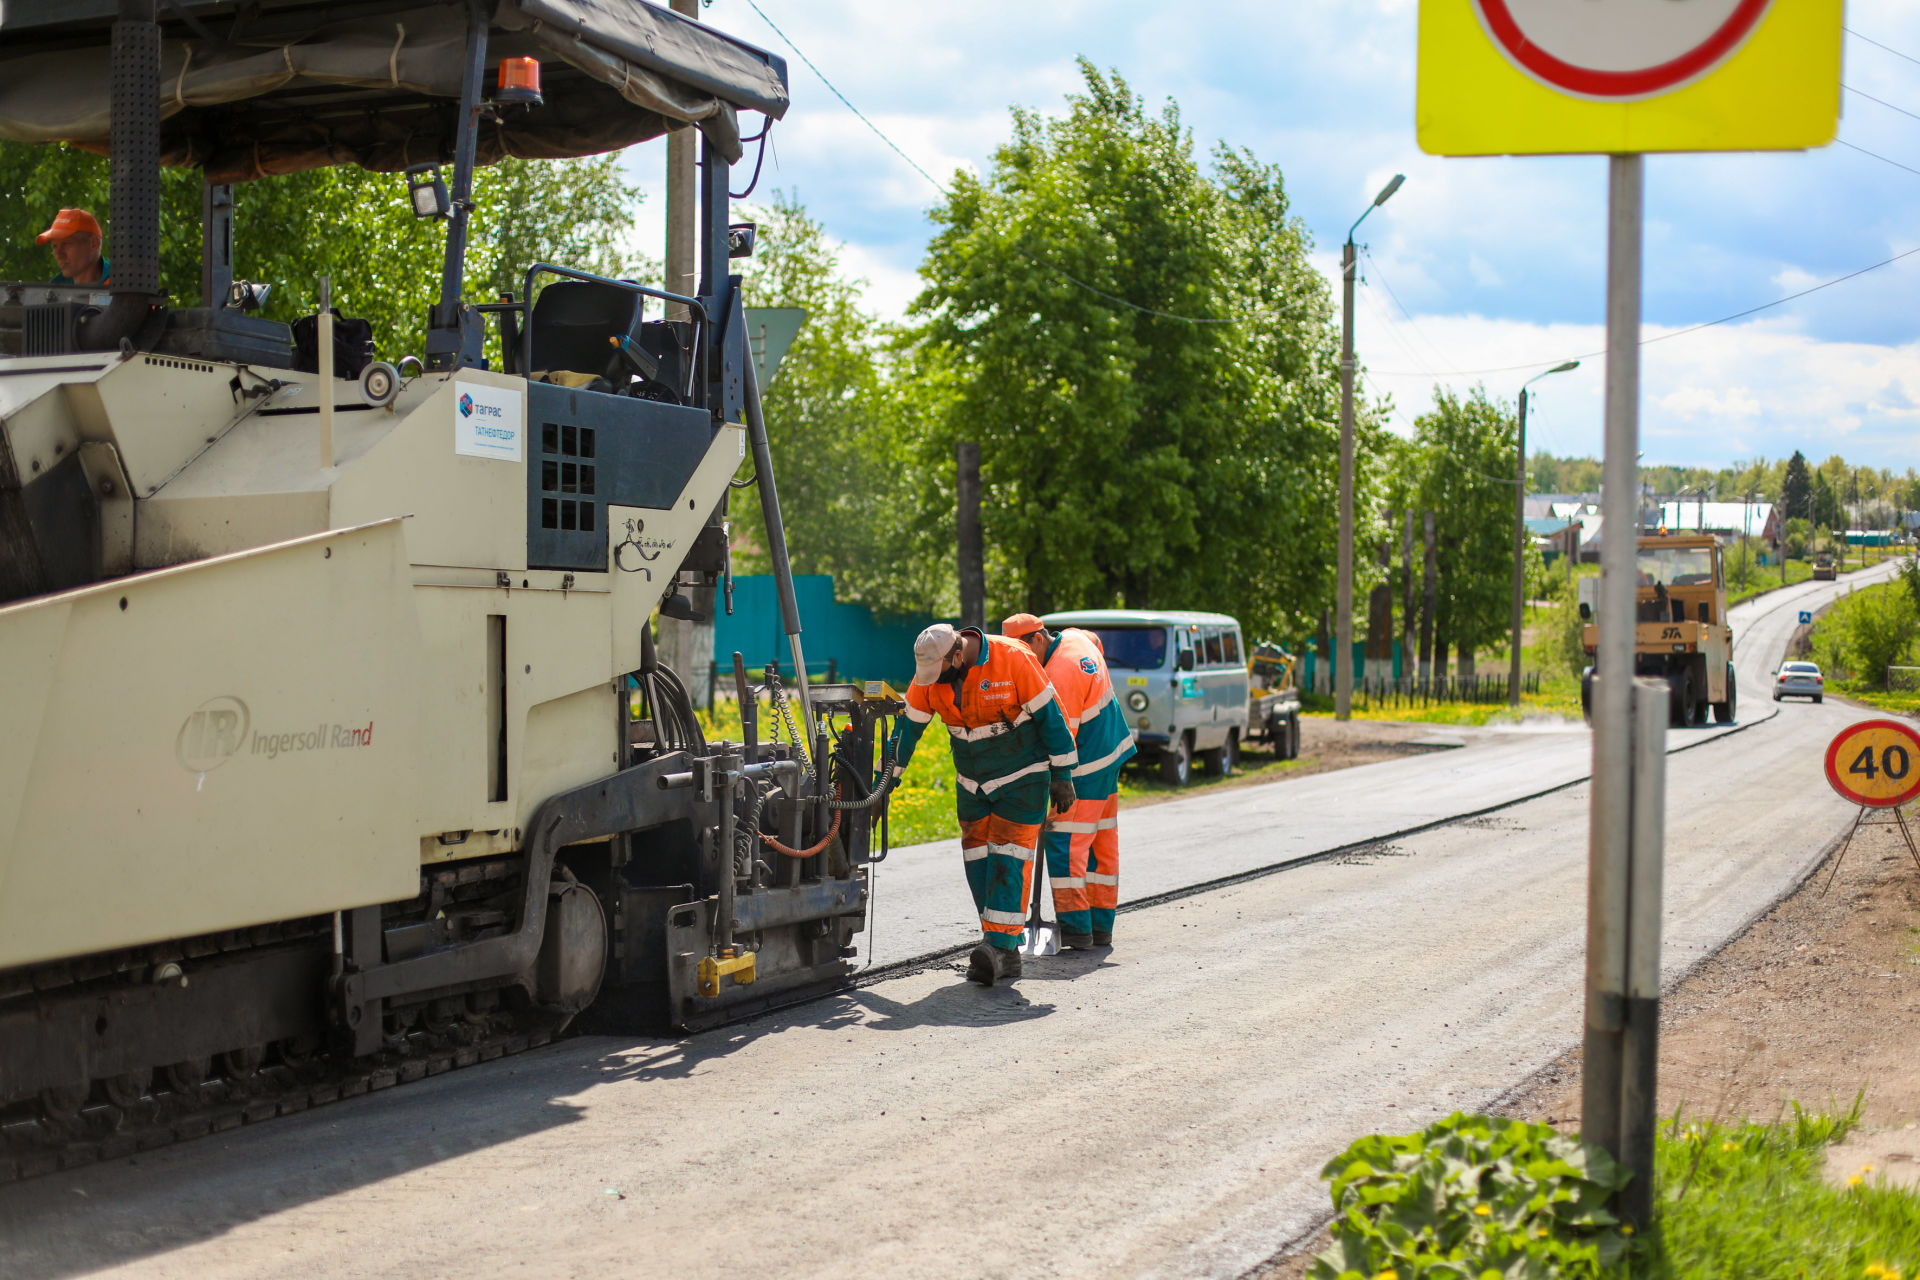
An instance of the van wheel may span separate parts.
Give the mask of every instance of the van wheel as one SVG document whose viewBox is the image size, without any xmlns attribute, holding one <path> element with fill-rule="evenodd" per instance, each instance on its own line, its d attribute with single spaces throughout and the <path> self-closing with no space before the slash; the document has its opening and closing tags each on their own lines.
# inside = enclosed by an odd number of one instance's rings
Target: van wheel
<svg viewBox="0 0 1920 1280">
<path fill-rule="evenodd" d="M 1265 731 L 1268 746 L 1276 760 L 1284 760 L 1289 758 L 1290 732 L 1288 720 L 1276 712 L 1270 714 Z"/>
<path fill-rule="evenodd" d="M 1239 758 L 1239 735 L 1237 730 L 1230 730 L 1227 740 L 1219 747 L 1203 753 L 1203 760 L 1205 771 L 1209 776 L 1224 777 L 1232 775 L 1238 766 Z"/>
<path fill-rule="evenodd" d="M 1297 716 L 1289 717 L 1288 736 L 1288 759 L 1297 759 L 1300 755 L 1302 744 L 1302 733 L 1300 721 Z"/>
<path fill-rule="evenodd" d="M 1182 787 L 1188 785 L 1191 775 L 1193 752 L 1191 737 L 1183 734 L 1177 738 L 1161 756 L 1159 763 L 1159 776 L 1161 781 L 1169 786 Z"/>
</svg>

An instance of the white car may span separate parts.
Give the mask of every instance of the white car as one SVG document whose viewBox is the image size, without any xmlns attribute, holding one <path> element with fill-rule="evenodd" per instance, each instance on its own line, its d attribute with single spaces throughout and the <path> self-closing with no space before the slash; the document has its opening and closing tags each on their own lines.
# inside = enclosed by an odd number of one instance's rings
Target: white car
<svg viewBox="0 0 1920 1280">
<path fill-rule="evenodd" d="M 1782 664 L 1776 671 L 1776 681 L 1772 695 L 1774 702 L 1780 702 L 1786 696 L 1810 697 L 1813 702 L 1819 703 L 1823 701 L 1824 683 L 1823 676 L 1817 664 L 1805 661 L 1790 661 Z"/>
</svg>

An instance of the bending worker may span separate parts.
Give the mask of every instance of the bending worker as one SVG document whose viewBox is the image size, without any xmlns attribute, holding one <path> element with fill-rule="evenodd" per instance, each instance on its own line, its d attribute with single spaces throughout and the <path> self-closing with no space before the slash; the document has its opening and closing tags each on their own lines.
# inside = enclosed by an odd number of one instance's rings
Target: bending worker
<svg viewBox="0 0 1920 1280">
<path fill-rule="evenodd" d="M 1025 644 L 1040 661 L 1055 690 L 1068 727 L 1075 735 L 1078 760 L 1073 779 L 1077 800 L 1065 819 L 1054 818 L 1044 836 L 1046 862 L 1064 947 L 1080 949 L 1110 946 L 1117 903 L 1117 795 L 1120 769 L 1136 752 L 1133 737 L 1114 692 L 1100 640 L 1093 632 L 1068 627 L 1053 635 L 1035 615 L 1022 613 L 1006 618 L 1001 631 Z"/>
<path fill-rule="evenodd" d="M 104 285 L 110 283 L 110 266 L 101 255 L 102 229 L 97 219 L 87 210 L 76 208 L 61 208 L 48 229 L 36 237 L 35 244 L 50 245 L 61 273 L 50 282 L 56 285 Z"/>
<path fill-rule="evenodd" d="M 906 709 L 895 738 L 895 758 L 903 771 L 925 728 L 937 714 L 950 731 L 958 784 L 955 795 L 966 877 L 981 920 L 983 939 L 969 957 L 968 979 L 985 985 L 1020 976 L 1022 939 L 1038 834 L 1050 800 L 1056 813 L 1073 807 L 1074 744 L 1052 687 L 1026 646 L 971 628 L 959 631 L 945 622 L 925 628 L 914 644 L 915 676 L 905 695 Z"/>
</svg>

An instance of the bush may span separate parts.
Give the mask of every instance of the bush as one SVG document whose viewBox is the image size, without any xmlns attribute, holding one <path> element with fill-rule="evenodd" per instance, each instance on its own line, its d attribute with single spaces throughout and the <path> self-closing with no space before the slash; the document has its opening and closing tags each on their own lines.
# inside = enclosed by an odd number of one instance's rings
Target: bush
<svg viewBox="0 0 1920 1280">
<path fill-rule="evenodd" d="M 1370 1280 L 1388 1272 L 1400 1280 L 1480 1280 L 1482 1276 L 1596 1278 L 1608 1274 L 1625 1256 L 1629 1239 L 1605 1204 L 1630 1176 L 1603 1151 L 1538 1124 L 1457 1113 L 1415 1135 L 1364 1137 L 1324 1168 L 1337 1216 L 1331 1225 L 1334 1246 L 1316 1258 L 1309 1273 L 1316 1280 Z"/>
<path fill-rule="evenodd" d="M 1544 610 L 1538 644 L 1545 663 L 1553 670 L 1564 670 L 1577 675 L 1589 664 L 1583 642 L 1585 625 L 1579 616 L 1575 592 L 1566 592 L 1564 597 Z"/>
<path fill-rule="evenodd" d="M 1884 683 L 1888 667 L 1903 662 L 1920 630 L 1920 610 L 1906 584 L 1897 582 L 1852 593 L 1838 601 L 1822 620 L 1815 634 L 1816 653 L 1828 664 L 1839 666 L 1854 678 L 1876 686 Z"/>
</svg>

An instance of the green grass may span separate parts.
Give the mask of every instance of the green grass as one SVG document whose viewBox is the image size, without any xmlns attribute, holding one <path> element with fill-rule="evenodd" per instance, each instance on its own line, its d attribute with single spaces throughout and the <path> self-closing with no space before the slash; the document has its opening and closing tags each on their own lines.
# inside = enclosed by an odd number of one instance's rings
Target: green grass
<svg viewBox="0 0 1920 1280">
<path fill-rule="evenodd" d="M 1860 1119 L 1861 1099 L 1838 1115 L 1805 1113 L 1797 1104 L 1774 1124 L 1681 1122 L 1664 1125 L 1657 1152 L 1656 1228 L 1642 1247 L 1637 1274 L 1660 1280 L 1766 1280 L 1810 1277 L 1879 1280 L 1920 1275 L 1920 1194 L 1886 1185 L 1862 1169 L 1841 1188 L 1822 1177 L 1827 1146 L 1841 1141 Z"/>
<path fill-rule="evenodd" d="M 1755 563 L 1749 566 L 1747 584 L 1744 588 L 1737 585 L 1739 568 L 1737 555 L 1726 567 L 1728 578 L 1727 600 L 1730 607 L 1782 587 L 1779 565 L 1760 566 Z M 1812 573 L 1811 561 L 1789 560 L 1786 564 L 1787 585 L 1793 585 L 1810 580 Z"/>
<path fill-rule="evenodd" d="M 1910 715 L 1920 714 L 1920 691 L 1901 691 L 1889 692 L 1876 688 L 1859 688 L 1845 682 L 1835 682 L 1829 686 L 1832 692 L 1848 699 L 1879 710 Z"/>
</svg>

